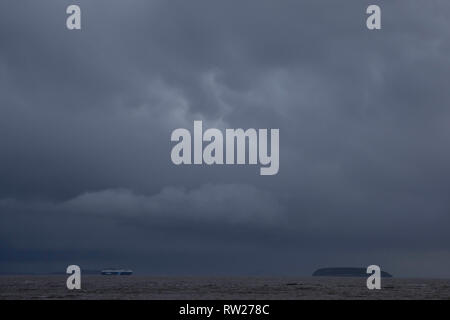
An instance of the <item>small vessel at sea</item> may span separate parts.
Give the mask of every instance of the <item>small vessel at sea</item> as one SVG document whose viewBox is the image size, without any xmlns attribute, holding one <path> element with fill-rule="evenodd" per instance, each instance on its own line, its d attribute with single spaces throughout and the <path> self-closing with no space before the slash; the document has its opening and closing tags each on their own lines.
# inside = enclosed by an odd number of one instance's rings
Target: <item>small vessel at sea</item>
<svg viewBox="0 0 450 320">
<path fill-rule="evenodd" d="M 105 269 L 101 271 L 102 276 L 103 275 L 132 275 L 133 273 L 133 271 L 128 269 Z"/>
</svg>

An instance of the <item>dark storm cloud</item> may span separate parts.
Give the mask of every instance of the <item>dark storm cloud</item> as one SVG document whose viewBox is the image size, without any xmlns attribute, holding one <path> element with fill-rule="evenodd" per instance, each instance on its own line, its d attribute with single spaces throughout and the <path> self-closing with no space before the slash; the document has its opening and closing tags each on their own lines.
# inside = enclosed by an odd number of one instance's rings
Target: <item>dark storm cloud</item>
<svg viewBox="0 0 450 320">
<path fill-rule="evenodd" d="M 15 270 L 63 268 L 71 256 L 82 265 L 129 264 L 142 272 L 171 273 L 308 273 L 320 265 L 380 264 L 396 274 L 450 276 L 449 220 L 449 92 L 446 88 L 450 74 L 448 17 L 450 6 L 446 1 L 379 1 L 383 10 L 383 30 L 370 33 L 365 27 L 366 1 L 79 1 L 82 11 L 82 32 L 71 32 L 65 29 L 65 9 L 73 1 L 3 1 L 0 5 L 0 242 L 0 263 L 3 270 Z M 224 128 L 280 128 L 280 174 L 261 178 L 256 167 L 175 167 L 170 162 L 170 133 L 175 127 L 192 128 L 192 120 L 204 119 L 205 126 Z"/>
</svg>

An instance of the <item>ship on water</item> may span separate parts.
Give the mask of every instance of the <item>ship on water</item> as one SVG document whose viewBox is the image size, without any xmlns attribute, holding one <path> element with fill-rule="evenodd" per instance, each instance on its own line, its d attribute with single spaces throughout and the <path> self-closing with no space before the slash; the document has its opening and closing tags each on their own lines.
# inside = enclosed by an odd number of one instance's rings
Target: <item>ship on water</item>
<svg viewBox="0 0 450 320">
<path fill-rule="evenodd" d="M 128 269 L 105 269 L 101 271 L 102 276 L 103 275 L 132 275 L 133 273 L 133 271 Z"/>
</svg>

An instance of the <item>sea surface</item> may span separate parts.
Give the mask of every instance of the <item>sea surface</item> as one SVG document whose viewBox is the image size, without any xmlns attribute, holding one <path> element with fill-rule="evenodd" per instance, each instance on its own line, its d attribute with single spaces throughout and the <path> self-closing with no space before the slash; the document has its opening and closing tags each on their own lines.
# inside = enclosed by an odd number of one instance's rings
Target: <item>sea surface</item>
<svg viewBox="0 0 450 320">
<path fill-rule="evenodd" d="M 321 277 L 299 278 L 222 277 L 170 277 L 128 276 L 106 276 L 86 275 L 81 278 L 81 290 L 67 290 L 66 285 L 66 276 L 53 275 L 49 276 L 0 276 L 0 299 L 150 299 L 155 300 L 178 299 L 283 299 L 433 299 L 445 299 L 450 300 L 450 279 L 410 279 L 382 278 L 382 290 L 368 290 L 366 286 L 366 278 L 325 278 Z"/>
</svg>

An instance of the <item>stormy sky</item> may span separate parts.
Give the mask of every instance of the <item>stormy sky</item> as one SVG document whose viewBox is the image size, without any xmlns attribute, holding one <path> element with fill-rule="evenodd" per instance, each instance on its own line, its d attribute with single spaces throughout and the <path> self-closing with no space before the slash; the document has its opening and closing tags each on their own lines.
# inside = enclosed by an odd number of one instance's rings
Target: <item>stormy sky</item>
<svg viewBox="0 0 450 320">
<path fill-rule="evenodd" d="M 316 268 L 328 266 L 365 266 L 375 264 L 399 277 L 450 277 L 450 18 L 450 3 L 445 0 L 360 1 L 238 0 L 226 1 L 212 0 L 85 0 L 1 0 L 0 5 L 0 272 L 64 272 L 68 264 L 78 264 L 85 269 L 124 267 L 146 275 L 310 275 Z M 203 120 L 204 128 L 280 128 L 280 172 L 273 176 L 259 176 L 259 166 L 175 166 L 170 160 L 171 132 L 178 127 L 192 130 L 194 120 Z M 367 5 L 378 4 L 382 7 L 382 31 L 368 31 L 365 25 Z M 71 4 L 79 4 L 82 11 L 82 31 L 66 30 L 66 7 Z"/>
</svg>

